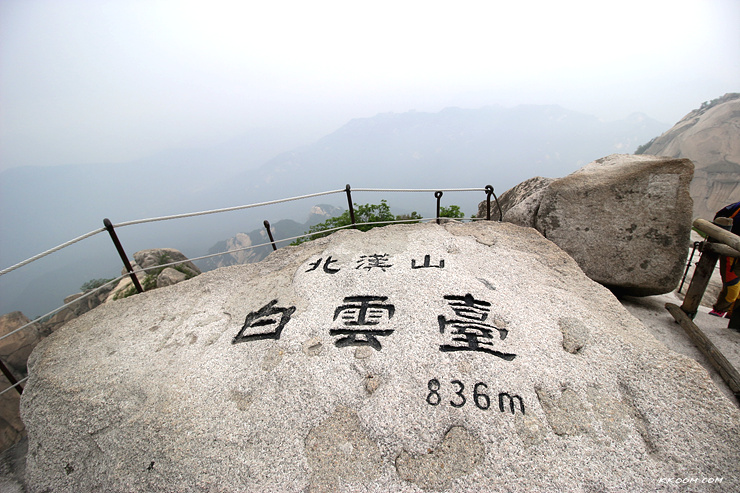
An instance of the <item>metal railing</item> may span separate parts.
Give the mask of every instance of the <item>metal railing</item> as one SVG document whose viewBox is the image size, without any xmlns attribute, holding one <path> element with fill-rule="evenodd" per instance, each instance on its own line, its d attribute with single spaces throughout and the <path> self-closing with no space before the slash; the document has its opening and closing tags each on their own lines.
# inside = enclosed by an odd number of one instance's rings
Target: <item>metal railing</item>
<svg viewBox="0 0 740 493">
<path fill-rule="evenodd" d="M 350 224 L 278 240 L 274 239 L 269 221 L 264 219 L 263 224 L 267 231 L 270 242 L 159 265 L 156 268 L 175 266 L 187 262 L 197 261 L 270 245 L 277 251 L 277 243 L 295 240 L 342 229 L 366 225 L 374 225 L 436 220 L 438 225 L 441 221 L 441 199 L 445 192 L 484 192 L 486 196 L 486 220 L 491 220 L 492 206 L 492 197 L 498 210 L 498 221 L 502 221 L 503 213 L 492 185 L 487 185 L 482 188 L 418 189 L 392 189 L 362 188 L 352 189 L 348 183 L 344 189 L 333 190 L 269 201 L 226 208 L 128 221 L 114 224 L 106 217 L 103 221 L 104 227 L 95 230 L 68 241 L 0 271 L 0 277 L 6 274 L 102 232 L 107 231 L 123 263 L 126 273 L 101 285 L 85 293 L 71 301 L 47 313 L 0 337 L 0 341 L 31 326 L 95 294 L 111 285 L 116 284 L 126 277 L 130 278 L 137 292 L 141 294 L 144 290 L 136 276 L 150 269 L 134 269 L 116 233 L 116 229 L 134 225 L 236 211 L 334 194 L 346 194 L 350 219 Z M 380 192 L 385 193 L 410 192 L 433 193 L 436 203 L 436 218 L 417 218 L 389 221 L 357 223 L 352 196 L 353 192 Z M 1 359 L 0 369 L 12 385 L 0 391 L 0 395 L 14 388 L 21 395 L 23 391 L 22 385 L 28 377 L 17 380 Z"/>
</svg>

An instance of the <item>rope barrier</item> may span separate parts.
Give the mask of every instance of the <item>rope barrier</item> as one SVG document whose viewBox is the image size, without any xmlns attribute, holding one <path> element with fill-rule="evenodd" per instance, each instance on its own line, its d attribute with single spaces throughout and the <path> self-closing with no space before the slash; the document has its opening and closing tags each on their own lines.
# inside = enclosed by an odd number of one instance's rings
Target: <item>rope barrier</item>
<svg viewBox="0 0 740 493">
<path fill-rule="evenodd" d="M 381 221 L 350 224 L 328 229 L 287 238 L 280 239 L 274 241 L 277 243 L 296 240 L 301 238 L 308 237 L 325 233 L 329 233 L 344 229 L 349 229 L 358 226 L 384 224 L 396 224 L 436 221 L 436 218 L 417 218 L 413 219 L 406 219 L 390 221 Z M 271 242 L 264 243 L 217 253 L 189 259 L 191 261 L 195 261 L 234 253 L 271 245 Z M 454 220 L 461 219 L 473 221 L 480 220 L 485 220 L 485 218 L 443 218 L 442 219 Z M 183 263 L 188 261 L 180 261 L 177 263 Z"/>
<path fill-rule="evenodd" d="M 26 381 L 27 381 L 29 377 L 27 375 L 26 377 L 14 384 L 1 391 L 0 392 L 0 396 L 6 392 L 20 385 Z"/>
<path fill-rule="evenodd" d="M 264 202 L 197 212 L 142 219 L 118 223 L 113 227 L 120 227 L 146 223 L 233 211 L 282 203 L 309 198 L 339 193 L 347 192 L 347 189 L 339 189 Z M 107 228 L 100 228 L 73 239 L 0 271 L 1 276 L 90 237 L 103 232 Z M 436 218 L 419 218 L 388 221 L 381 221 L 352 224 L 277 240 L 273 243 L 290 241 L 359 226 L 385 224 L 424 222 L 436 220 Z M 88 297 L 94 294 L 105 287 L 130 275 L 128 272 L 102 285 L 97 288 L 86 293 L 69 303 L 63 305 L 41 316 L 13 331 L 0 337 L 0 341 Z M 487 191 L 486 188 L 413 189 L 355 188 L 353 192 L 454 192 Z M 246 247 L 169 263 L 155 266 L 159 268 L 174 266 L 187 262 L 197 261 L 270 245 L 274 242 L 269 242 Z M 146 273 L 148 269 L 133 270 L 133 274 Z"/>
<path fill-rule="evenodd" d="M 174 219 L 186 218 L 258 207 L 282 203 L 338 193 L 346 192 L 345 188 L 298 196 L 252 204 L 181 214 L 127 221 L 112 225 L 116 227 L 120 227 Z M 105 231 L 105 228 L 99 228 L 23 261 L 10 267 L 0 270 L 0 276 L 8 273 L 85 239 Z M 429 193 L 438 191 L 445 192 L 455 192 L 486 191 L 486 188 L 459 188 L 437 189 L 393 189 L 371 188 L 357 188 L 351 190 L 357 192 L 422 192 Z"/>
<path fill-rule="evenodd" d="M 486 192 L 485 188 L 462 188 L 440 189 L 388 189 L 366 188 L 352 188 L 351 191 L 354 192 L 420 192 L 431 193 L 440 191 L 443 192 L 464 192 L 477 191 Z"/>
<path fill-rule="evenodd" d="M 338 193 L 345 193 L 344 189 L 340 190 L 335 190 L 305 195 L 246 205 L 196 212 L 136 220 L 124 222 L 112 225 L 115 227 L 121 227 L 152 222 L 191 217 L 239 210 L 270 205 L 309 198 Z"/>
<path fill-rule="evenodd" d="M 100 228 L 90 232 L 60 245 L 21 262 L 17 264 L 2 270 L 0 270 L 0 276 L 40 259 L 53 253 L 85 239 L 105 231 L 105 228 Z"/>
<path fill-rule="evenodd" d="M 358 226 L 386 224 L 397 224 L 435 221 L 437 218 L 417 218 L 415 219 L 406 219 L 390 221 L 379 221 L 350 224 L 328 229 L 287 238 L 275 240 L 275 243 L 290 241 L 325 233 L 329 233 Z M 56 313 L 92 295 L 101 290 L 108 285 L 119 282 L 123 278 L 129 277 L 129 272 L 116 278 L 86 293 L 72 301 L 57 308 L 0 337 L 0 341 L 38 322 L 43 319 Z M 184 263 L 207 259 L 271 245 L 271 242 L 259 244 L 250 246 L 183 260 L 162 264 L 153 267 L 133 269 L 133 274 L 146 274 L 150 270 L 164 268 L 179 265 Z M 470 218 L 470 220 L 479 220 L 482 218 Z"/>
</svg>

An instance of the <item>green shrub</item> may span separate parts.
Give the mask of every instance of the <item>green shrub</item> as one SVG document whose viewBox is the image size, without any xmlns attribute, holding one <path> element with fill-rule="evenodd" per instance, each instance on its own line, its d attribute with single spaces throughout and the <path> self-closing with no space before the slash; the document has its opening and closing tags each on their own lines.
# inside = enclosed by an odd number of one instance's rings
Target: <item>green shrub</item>
<svg viewBox="0 0 740 493">
<path fill-rule="evenodd" d="M 89 280 L 82 284 L 80 288 L 81 292 L 87 292 L 96 289 L 113 280 L 114 279 L 106 279 L 101 278 Z"/>
<path fill-rule="evenodd" d="M 384 224 L 368 224 L 360 225 L 360 223 L 387 222 L 402 221 L 404 223 L 416 223 L 423 218 L 415 211 L 410 214 L 405 214 L 395 215 L 391 213 L 390 208 L 385 199 L 382 199 L 380 204 L 368 204 L 362 205 L 354 204 L 354 212 L 357 229 L 361 231 L 367 231 L 375 227 L 384 226 Z M 325 230 L 351 225 L 352 223 L 349 211 L 347 210 L 340 215 L 329 219 L 319 224 L 310 227 L 306 234 L 314 233 L 309 237 L 301 238 L 290 244 L 296 245 L 328 235 L 332 232 L 321 232 Z M 450 207 L 440 207 L 440 217 L 457 218 L 464 218 L 464 213 L 460 212 L 460 207 L 456 205 L 451 205 Z"/>
</svg>

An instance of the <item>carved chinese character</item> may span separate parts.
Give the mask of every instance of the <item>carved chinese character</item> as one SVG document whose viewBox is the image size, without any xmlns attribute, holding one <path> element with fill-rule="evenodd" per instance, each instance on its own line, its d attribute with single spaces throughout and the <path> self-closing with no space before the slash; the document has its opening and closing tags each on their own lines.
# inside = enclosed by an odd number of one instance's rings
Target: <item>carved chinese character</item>
<svg viewBox="0 0 740 493">
<path fill-rule="evenodd" d="M 445 263 L 444 259 L 440 259 L 438 265 L 430 265 L 430 255 L 424 255 L 424 263 L 421 265 L 417 265 L 415 259 L 412 259 L 411 264 L 411 269 L 431 268 L 429 267 L 436 268 L 444 268 Z"/>
<path fill-rule="evenodd" d="M 282 331 L 289 321 L 291 316 L 295 312 L 296 307 L 283 308 L 275 306 L 278 300 L 273 300 L 257 311 L 249 313 L 246 317 L 245 322 L 238 334 L 232 339 L 232 344 L 257 340 L 273 339 L 278 340 Z"/>
<path fill-rule="evenodd" d="M 446 329 L 450 328 L 451 340 L 452 344 L 445 344 L 440 346 L 440 351 L 446 352 L 459 351 L 474 351 L 488 353 L 508 361 L 513 360 L 517 355 L 503 352 L 493 349 L 495 340 L 493 331 L 497 331 L 498 339 L 503 341 L 508 334 L 507 330 L 486 322 L 489 316 L 491 303 L 476 299 L 469 293 L 464 296 L 444 296 L 452 310 L 458 318 L 448 319 L 443 315 L 438 316 L 440 333 L 444 334 Z"/>
<path fill-rule="evenodd" d="M 369 346 L 379 351 L 382 347 L 377 337 L 382 336 L 387 336 L 394 332 L 393 328 L 381 330 L 373 327 L 380 324 L 387 317 L 387 321 L 394 316 L 395 308 L 393 304 L 384 303 L 388 298 L 384 296 L 351 296 L 343 298 L 344 304 L 336 308 L 333 319 L 337 320 L 340 316 L 345 327 L 341 329 L 330 329 L 330 335 L 344 336 L 335 341 L 336 347 L 357 346 Z"/>
<path fill-rule="evenodd" d="M 323 268 L 323 272 L 330 274 L 335 274 L 341 270 L 330 267 L 331 264 L 337 262 L 335 259 L 334 261 L 330 255 L 324 263 Z M 310 272 L 316 270 L 321 264 L 323 258 L 319 258 L 316 262 L 310 263 L 311 268 L 304 272 Z"/>
<path fill-rule="evenodd" d="M 369 271 L 374 268 L 380 268 L 384 273 L 386 269 L 393 266 L 388 263 L 389 258 L 389 254 L 374 254 L 372 255 L 362 255 L 358 261 L 356 269 L 364 268 Z"/>
</svg>

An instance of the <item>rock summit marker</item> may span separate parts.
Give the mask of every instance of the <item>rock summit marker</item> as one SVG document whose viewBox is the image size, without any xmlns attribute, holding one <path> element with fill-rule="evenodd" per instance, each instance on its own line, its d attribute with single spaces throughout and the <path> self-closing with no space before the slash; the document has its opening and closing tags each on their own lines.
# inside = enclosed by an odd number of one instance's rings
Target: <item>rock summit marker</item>
<svg viewBox="0 0 740 493">
<path fill-rule="evenodd" d="M 27 481 L 30 491 L 439 491 L 674 490 L 676 478 L 698 478 L 698 483 L 681 486 L 683 491 L 740 488 L 740 411 L 715 388 L 705 370 L 692 360 L 667 350 L 601 286 L 588 279 L 569 256 L 534 230 L 505 223 L 450 224 L 396 225 L 361 233 L 350 229 L 300 246 L 282 248 L 260 263 L 219 269 L 173 286 L 103 305 L 73 321 L 41 342 L 29 359 L 30 378 L 22 399 L 22 415 L 28 430 Z M 723 478 L 721 483 L 701 484 L 704 478 Z"/>
</svg>

